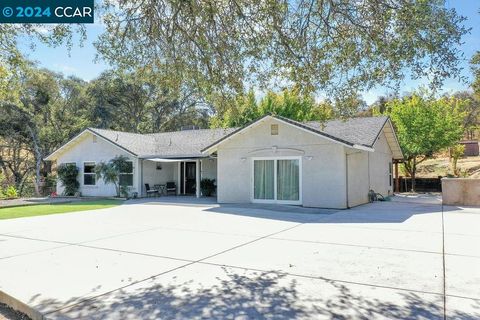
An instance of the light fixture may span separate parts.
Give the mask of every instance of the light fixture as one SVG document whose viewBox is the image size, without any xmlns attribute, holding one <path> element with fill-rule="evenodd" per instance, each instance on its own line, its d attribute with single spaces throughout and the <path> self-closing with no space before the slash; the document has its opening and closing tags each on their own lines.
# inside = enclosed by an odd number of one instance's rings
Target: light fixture
<svg viewBox="0 0 480 320">
<path fill-rule="evenodd" d="M 305 158 L 306 160 L 310 161 L 314 158 L 311 156 L 305 156 Z"/>
<path fill-rule="evenodd" d="M 244 158 L 243 156 L 240 160 L 243 162 L 247 161 L 246 160 L 245 156 Z"/>
</svg>

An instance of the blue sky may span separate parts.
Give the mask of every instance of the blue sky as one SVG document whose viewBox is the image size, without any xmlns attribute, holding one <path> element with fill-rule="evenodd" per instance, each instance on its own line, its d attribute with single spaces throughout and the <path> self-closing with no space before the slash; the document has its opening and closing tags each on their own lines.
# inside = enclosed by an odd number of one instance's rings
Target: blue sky
<svg viewBox="0 0 480 320">
<path fill-rule="evenodd" d="M 51 48 L 42 44 L 35 43 L 36 47 L 34 51 L 29 48 L 29 42 L 25 41 L 20 47 L 25 55 L 32 60 L 37 61 L 40 66 L 68 75 L 74 75 L 85 80 L 90 80 L 96 78 L 100 73 L 108 68 L 107 64 L 101 61 L 95 62 L 95 57 L 96 51 L 93 45 L 93 42 L 103 30 L 102 24 L 97 23 L 92 25 L 87 25 L 88 39 L 81 48 L 78 44 L 78 40 L 70 52 L 64 47 Z M 461 49 L 463 50 L 465 59 L 461 63 L 464 69 L 462 74 L 469 79 L 472 77 L 468 63 L 470 59 L 475 52 L 480 50 L 480 0 L 447 0 L 447 6 L 455 8 L 459 14 L 467 17 L 466 26 L 472 28 L 471 33 L 464 37 L 464 44 Z M 447 79 L 444 84 L 443 92 L 451 92 L 467 89 L 469 85 L 454 79 Z M 389 92 L 384 88 L 380 87 L 363 93 L 364 99 L 369 103 L 374 102 L 378 96 L 387 94 Z M 425 83 L 425 81 L 418 81 L 406 80 L 401 86 L 401 92 L 409 92 L 414 90 Z"/>
</svg>

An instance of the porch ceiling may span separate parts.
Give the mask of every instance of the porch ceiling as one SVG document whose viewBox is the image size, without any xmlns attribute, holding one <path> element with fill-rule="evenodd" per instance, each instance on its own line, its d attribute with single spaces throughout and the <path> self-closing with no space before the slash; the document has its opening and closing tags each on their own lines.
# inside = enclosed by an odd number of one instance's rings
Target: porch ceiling
<svg viewBox="0 0 480 320">
<path fill-rule="evenodd" d="M 179 162 L 190 161 L 194 161 L 198 159 L 199 158 L 184 158 L 180 159 L 162 158 L 145 158 L 144 160 L 155 162 Z"/>
</svg>

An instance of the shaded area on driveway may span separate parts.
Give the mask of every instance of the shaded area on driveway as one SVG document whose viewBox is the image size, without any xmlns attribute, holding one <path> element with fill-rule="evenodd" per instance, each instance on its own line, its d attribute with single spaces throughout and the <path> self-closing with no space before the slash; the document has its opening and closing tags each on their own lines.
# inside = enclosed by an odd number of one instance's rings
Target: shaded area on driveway
<svg viewBox="0 0 480 320">
<path fill-rule="evenodd" d="M 0 268 L 8 277 L 0 276 L 0 288 L 55 319 L 91 318 L 96 319 L 170 319 L 249 318 L 402 319 L 443 319 L 443 284 L 442 214 L 440 205 L 430 204 L 383 202 L 332 212 L 322 210 L 297 212 L 291 207 L 285 206 L 276 210 L 272 206 L 200 205 L 163 204 L 139 201 L 109 209 L 64 215 L 8 220 L 0 223 Z M 458 319 L 480 318 L 480 293 L 478 288 L 480 253 L 470 244 L 479 237 L 478 226 L 480 210 L 449 207 L 445 209 L 447 257 L 447 316 Z"/>
<path fill-rule="evenodd" d="M 391 301 L 388 293 L 382 298 L 376 298 L 367 292 L 334 281 L 311 279 L 308 283 L 280 273 L 270 272 L 239 272 L 230 268 L 222 268 L 221 272 L 216 272 L 217 281 L 213 285 L 209 283 L 205 286 L 198 280 L 177 281 L 173 278 L 161 281 L 173 284 L 163 284 L 157 278 L 144 287 L 112 292 L 98 299 L 87 301 L 51 314 L 54 319 L 76 319 L 80 318 L 105 319 L 133 318 L 138 319 L 308 319 L 314 318 L 337 319 L 369 319 L 381 317 L 389 319 L 443 319 L 443 309 L 440 296 L 425 296 L 408 292 L 395 292 Z M 325 290 L 327 294 L 303 294 L 306 285 L 311 289 L 318 287 Z M 456 311 L 454 317 L 467 319 L 469 315 Z M 45 300 L 45 304 L 56 304 L 55 300 Z"/>
</svg>

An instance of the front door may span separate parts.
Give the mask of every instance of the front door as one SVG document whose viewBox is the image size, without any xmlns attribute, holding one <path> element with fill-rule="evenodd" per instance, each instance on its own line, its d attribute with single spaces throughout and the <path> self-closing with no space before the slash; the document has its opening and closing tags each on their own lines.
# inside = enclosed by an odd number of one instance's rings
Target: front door
<svg viewBox="0 0 480 320">
<path fill-rule="evenodd" d="M 181 180 L 182 182 L 180 188 L 181 194 L 185 194 L 192 195 L 196 193 L 196 163 L 194 162 L 182 162 L 181 165 Z"/>
</svg>

